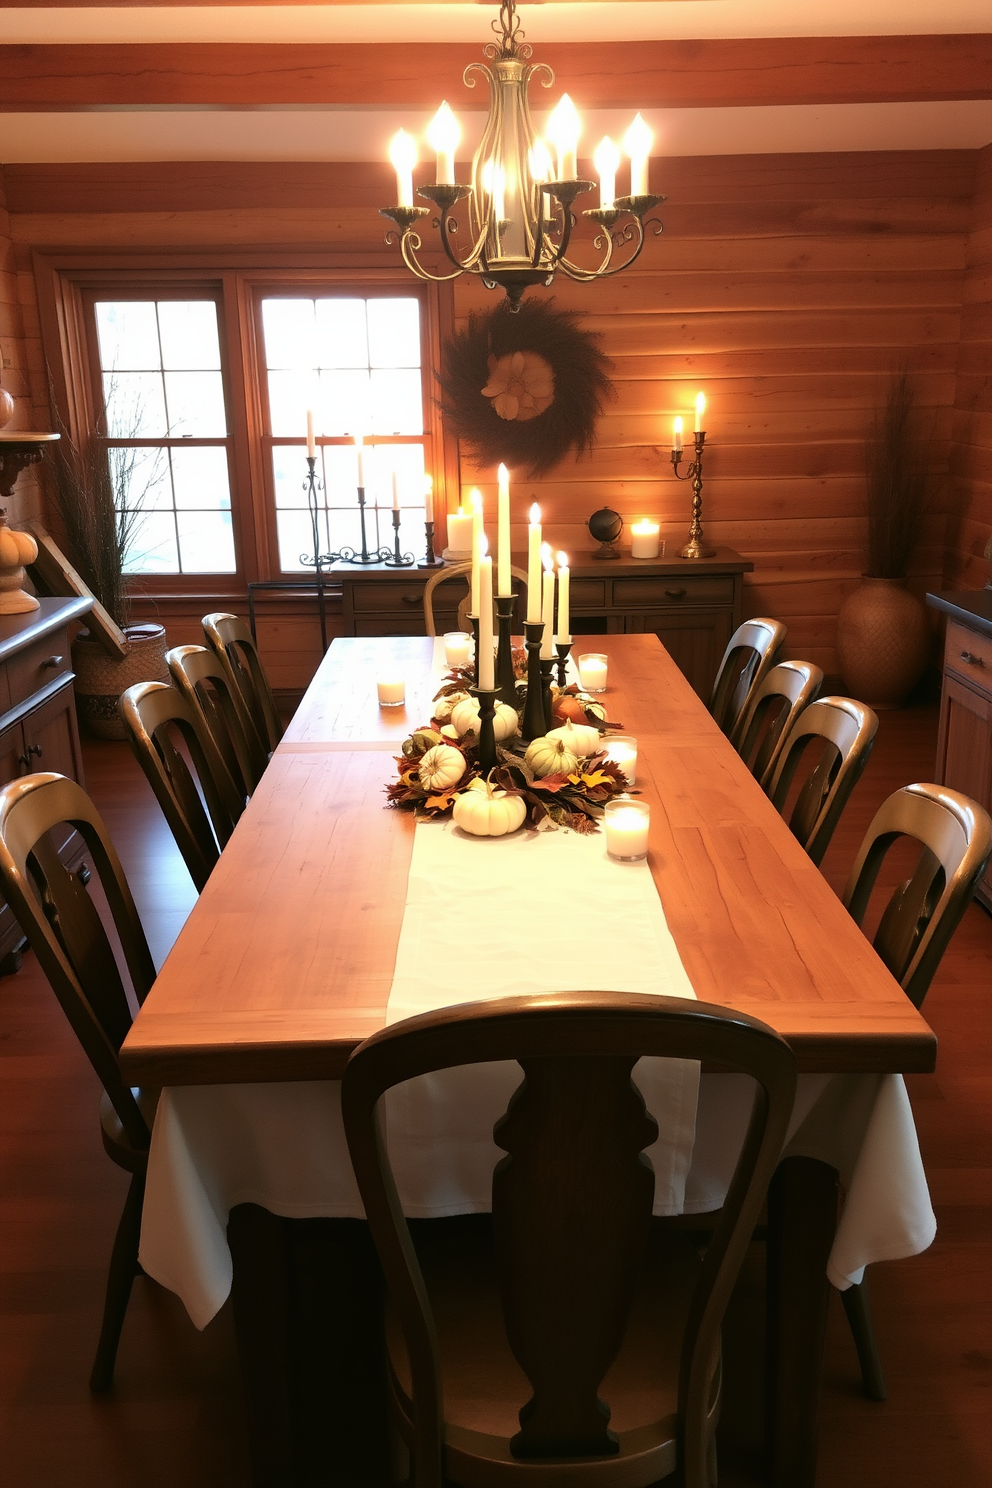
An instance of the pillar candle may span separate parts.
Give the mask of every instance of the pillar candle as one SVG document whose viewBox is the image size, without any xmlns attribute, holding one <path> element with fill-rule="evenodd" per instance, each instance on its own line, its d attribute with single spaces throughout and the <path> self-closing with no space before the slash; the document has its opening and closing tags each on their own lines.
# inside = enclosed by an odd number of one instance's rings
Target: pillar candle
<svg viewBox="0 0 992 1488">
<path fill-rule="evenodd" d="M 541 578 L 542 569 L 541 556 L 542 536 L 540 507 L 535 503 L 530 510 L 530 523 L 528 531 L 528 595 L 526 619 L 528 623 L 540 622 L 542 615 Z"/>
<path fill-rule="evenodd" d="M 492 558 L 484 553 L 480 560 L 479 606 L 479 647 L 477 663 L 479 689 L 491 691 L 494 687 L 494 644 L 493 621 L 492 570 Z"/>
<path fill-rule="evenodd" d="M 607 853 L 610 858 L 623 862 L 640 862 L 647 856 L 650 821 L 650 808 L 648 802 L 631 800 L 613 800 L 606 803 L 604 819 Z"/>
<path fill-rule="evenodd" d="M 498 564 L 497 581 L 497 594 L 501 597 L 511 596 L 512 590 L 510 531 L 509 474 L 505 465 L 501 463 L 498 468 L 498 524 L 497 537 L 498 541 L 497 560 Z"/>
<path fill-rule="evenodd" d="M 483 545 L 485 541 L 483 521 L 484 516 L 482 494 L 477 489 L 473 489 L 470 498 L 473 519 L 472 534 L 472 557 L 470 615 L 477 616 L 481 614 L 480 605 L 480 567 L 483 554 L 485 550 Z"/>
<path fill-rule="evenodd" d="M 571 641 L 570 628 L 570 572 L 567 555 L 562 552 L 558 552 L 558 624 L 557 639 L 559 643 L 566 644 Z"/>
<path fill-rule="evenodd" d="M 641 559 L 656 559 L 659 554 L 659 525 L 646 518 L 632 525 L 631 557 Z"/>
<path fill-rule="evenodd" d="M 309 458 L 315 458 L 316 450 L 314 431 L 314 423 L 312 410 L 308 409 L 306 414 L 307 424 L 307 453 Z"/>
<path fill-rule="evenodd" d="M 447 539 L 449 548 L 455 552 L 462 553 L 471 552 L 472 542 L 473 515 L 464 511 L 464 507 L 460 505 L 456 513 L 449 513 L 447 520 Z"/>
<path fill-rule="evenodd" d="M 543 577 L 543 596 L 541 618 L 543 622 L 543 630 L 541 652 L 542 659 L 554 658 L 553 646 L 555 581 L 552 553 L 549 544 L 543 543 L 541 549 L 541 557 L 544 570 Z"/>
</svg>

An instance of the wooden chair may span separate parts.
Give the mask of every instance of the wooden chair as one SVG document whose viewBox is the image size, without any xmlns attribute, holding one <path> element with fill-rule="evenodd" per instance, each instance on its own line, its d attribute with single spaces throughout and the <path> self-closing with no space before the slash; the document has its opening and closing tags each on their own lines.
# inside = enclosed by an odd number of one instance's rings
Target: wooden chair
<svg viewBox="0 0 992 1488">
<path fill-rule="evenodd" d="M 702 1488 L 715 1480 L 713 1436 L 719 1402 L 720 1323 L 781 1149 L 794 1098 L 795 1058 L 780 1036 L 751 1018 L 708 1005 L 663 997 L 587 992 L 506 998 L 447 1009 L 400 1022 L 366 1040 L 352 1055 L 343 1077 L 342 1108 L 352 1162 L 387 1283 L 393 1316 L 387 1329 L 392 1391 L 398 1427 L 412 1454 L 414 1488 L 494 1488 L 514 1482 L 645 1488 L 681 1468 L 687 1488 Z M 402 1213 L 379 1120 L 378 1102 L 389 1088 L 426 1072 L 498 1060 L 519 1060 L 525 1079 L 493 1134 L 507 1155 L 493 1172 L 491 1225 L 478 1217 L 420 1222 L 418 1249 Z M 744 1148 L 711 1244 L 701 1260 L 686 1231 L 651 1220 L 654 1182 L 644 1151 L 658 1131 L 630 1077 L 641 1055 L 709 1060 L 753 1075 L 758 1088 Z"/>
<path fill-rule="evenodd" d="M 472 564 L 467 562 L 448 566 L 439 570 L 428 579 L 423 592 L 424 618 L 427 636 L 434 637 L 437 633 L 433 610 L 433 595 L 439 585 L 457 577 L 470 575 Z M 517 590 L 517 612 L 522 613 L 526 606 L 527 592 L 527 572 L 515 566 L 511 566 L 512 575 L 522 583 L 522 590 Z M 468 618 L 470 599 L 469 591 L 459 603 L 457 612 L 458 628 L 463 631 L 470 632 L 471 628 Z"/>
<path fill-rule="evenodd" d="M 725 734 L 734 739 L 734 732 L 743 715 L 753 690 L 761 681 L 774 664 L 776 654 L 786 638 L 787 628 L 774 619 L 760 618 L 745 622 L 735 631 L 724 653 L 711 693 L 710 711 Z"/>
<path fill-rule="evenodd" d="M 212 649 L 196 645 L 186 645 L 171 649 L 165 654 L 170 673 L 180 693 L 211 736 L 239 792 L 248 797 L 254 792 L 264 768 L 259 739 L 250 744 L 243 722 L 244 706 L 236 687 L 230 682 L 228 672 L 221 664 Z"/>
<path fill-rule="evenodd" d="M 50 834 L 68 824 L 81 835 L 103 890 L 136 1000 L 140 1005 L 155 979 L 154 966 L 123 870 L 99 814 L 82 788 L 59 774 L 26 775 L 0 789 L 0 889 L 23 930 L 104 1090 L 99 1109 L 103 1141 L 107 1154 L 132 1177 L 112 1251 L 100 1337 L 90 1381 L 91 1390 L 102 1391 L 111 1385 L 121 1331 L 134 1276 L 138 1270 L 137 1253 L 153 1103 L 128 1085 L 121 1073 L 117 1054 L 131 1023 L 131 1013 L 110 937 L 79 875 L 69 873 L 60 861 Z"/>
<path fill-rule="evenodd" d="M 817 665 L 798 661 L 786 661 L 773 666 L 759 683 L 752 688 L 746 710 L 735 733 L 737 749 L 762 787 L 767 788 L 787 735 L 802 713 L 815 698 L 822 684 L 823 672 Z"/>
<path fill-rule="evenodd" d="M 129 687 L 120 698 L 120 713 L 131 747 L 157 798 L 198 891 L 202 890 L 244 807 L 244 801 L 207 729 L 175 687 L 152 681 Z M 192 761 L 195 777 L 187 758 Z"/>
<path fill-rule="evenodd" d="M 812 766 L 796 795 L 788 821 L 791 829 L 815 864 L 820 864 L 843 810 L 870 757 L 878 727 L 877 715 L 868 707 L 844 697 L 830 696 L 813 701 L 796 719 L 782 742 L 767 790 L 776 809 L 784 810 L 801 761 Z M 821 747 L 818 752 L 812 745 L 815 740 Z"/>
<path fill-rule="evenodd" d="M 883 911 L 871 944 L 917 1008 L 921 1005 L 945 949 L 972 898 L 992 854 L 992 821 L 984 808 L 960 793 L 937 784 L 913 784 L 896 791 L 879 808 L 866 834 L 843 895 L 843 902 L 857 923 L 862 926 L 884 857 L 900 838 L 914 838 L 924 850 L 912 875 L 893 891 Z M 841 1294 L 855 1342 L 866 1393 L 873 1399 L 885 1400 L 886 1393 L 865 1281 Z"/>
<path fill-rule="evenodd" d="M 269 682 L 260 658 L 255 640 L 248 628 L 237 615 L 217 611 L 202 618 L 202 626 L 206 640 L 223 666 L 229 671 L 229 680 L 240 692 L 249 719 L 268 756 L 277 746 L 284 732 Z"/>
</svg>

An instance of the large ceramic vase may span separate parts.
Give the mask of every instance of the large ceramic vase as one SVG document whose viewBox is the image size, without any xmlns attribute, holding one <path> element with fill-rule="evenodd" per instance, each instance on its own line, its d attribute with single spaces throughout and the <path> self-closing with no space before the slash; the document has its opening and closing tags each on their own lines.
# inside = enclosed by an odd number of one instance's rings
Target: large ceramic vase
<svg viewBox="0 0 992 1488">
<path fill-rule="evenodd" d="M 905 580 L 865 577 L 860 586 L 843 603 L 837 619 L 837 654 L 845 687 L 852 697 L 877 709 L 889 709 L 901 706 L 922 675 L 929 656 L 930 631 L 924 606 L 904 586 Z"/>
<path fill-rule="evenodd" d="M 118 698 L 129 686 L 145 681 L 170 681 L 165 658 L 167 643 L 165 629 L 158 623 L 128 626 L 125 632 L 129 643 L 128 655 L 120 659 L 110 656 L 105 648 L 83 630 L 73 644 L 72 655 L 75 674 L 75 691 L 78 716 L 89 732 L 103 739 L 124 740 L 126 736 L 118 711 Z"/>
</svg>

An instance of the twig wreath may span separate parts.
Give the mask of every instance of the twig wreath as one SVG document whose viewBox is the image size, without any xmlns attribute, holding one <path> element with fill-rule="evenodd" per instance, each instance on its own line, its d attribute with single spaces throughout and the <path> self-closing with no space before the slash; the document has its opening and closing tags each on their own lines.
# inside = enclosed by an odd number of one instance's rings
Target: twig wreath
<svg viewBox="0 0 992 1488">
<path fill-rule="evenodd" d="M 616 397 L 610 375 L 612 361 L 599 349 L 597 336 L 580 328 L 578 313 L 555 309 L 553 300 L 526 300 L 512 313 L 505 301 L 490 312 L 472 314 L 466 327 L 456 333 L 444 344 L 440 376 L 441 406 L 453 432 L 470 446 L 480 465 L 504 464 L 535 477 L 549 471 L 572 449 L 578 455 L 590 448 L 604 401 Z"/>
</svg>

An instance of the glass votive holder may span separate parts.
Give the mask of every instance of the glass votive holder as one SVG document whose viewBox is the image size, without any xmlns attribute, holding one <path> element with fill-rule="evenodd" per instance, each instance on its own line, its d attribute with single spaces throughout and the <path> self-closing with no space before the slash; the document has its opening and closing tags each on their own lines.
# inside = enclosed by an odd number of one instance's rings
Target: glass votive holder
<svg viewBox="0 0 992 1488">
<path fill-rule="evenodd" d="M 444 633 L 443 639 L 445 662 L 448 667 L 460 667 L 467 666 L 470 661 L 473 639 L 470 634 L 460 631 Z"/>
<path fill-rule="evenodd" d="M 379 708 L 403 706 L 405 702 L 405 681 L 401 679 L 378 680 L 376 684 Z"/>
<path fill-rule="evenodd" d="M 606 758 L 617 764 L 623 772 L 629 784 L 633 786 L 636 782 L 637 741 L 634 736 L 616 735 L 606 735 L 603 741 Z"/>
<path fill-rule="evenodd" d="M 585 691 L 591 693 L 605 693 L 607 682 L 608 659 L 605 654 L 593 653 L 587 653 L 577 658 L 580 687 Z"/>
<path fill-rule="evenodd" d="M 622 863 L 634 863 L 643 861 L 647 858 L 650 817 L 650 805 L 646 802 L 625 797 L 606 802 L 604 815 L 607 855 L 614 861 Z"/>
</svg>

